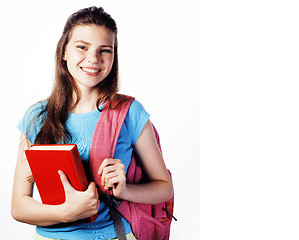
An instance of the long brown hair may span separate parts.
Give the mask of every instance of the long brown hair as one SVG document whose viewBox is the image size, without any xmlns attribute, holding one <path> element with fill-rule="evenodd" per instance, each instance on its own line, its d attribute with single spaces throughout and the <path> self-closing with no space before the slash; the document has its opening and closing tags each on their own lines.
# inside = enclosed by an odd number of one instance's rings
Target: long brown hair
<svg viewBox="0 0 299 240">
<path fill-rule="evenodd" d="M 113 98 L 118 90 L 118 65 L 117 42 L 117 27 L 115 22 L 108 13 L 107 13 L 100 7 L 92 7 L 82 9 L 72 14 L 68 19 L 64 27 L 63 33 L 57 45 L 55 62 L 55 80 L 53 89 L 46 106 L 39 115 L 38 117 L 45 116 L 45 119 L 40 131 L 37 135 L 34 144 L 48 144 L 65 143 L 69 140 L 71 140 L 71 136 L 65 127 L 65 123 L 71 110 L 77 105 L 80 99 L 80 92 L 67 68 L 64 58 L 65 49 L 71 37 L 72 32 L 74 28 L 79 25 L 92 24 L 103 26 L 115 33 L 114 60 L 112 68 L 108 76 L 101 82 L 97 86 L 99 89 L 100 94 L 97 101 L 97 106 L 104 103 L 108 99 Z M 76 97 L 75 105 L 73 102 L 74 93 Z"/>
</svg>

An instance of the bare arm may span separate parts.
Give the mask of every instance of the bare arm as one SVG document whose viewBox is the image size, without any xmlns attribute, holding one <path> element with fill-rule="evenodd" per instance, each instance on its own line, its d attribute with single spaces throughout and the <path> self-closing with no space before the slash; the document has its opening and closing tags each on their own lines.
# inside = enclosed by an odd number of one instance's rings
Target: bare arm
<svg viewBox="0 0 299 240">
<path fill-rule="evenodd" d="M 124 175 L 124 167 L 120 160 L 114 159 L 106 159 L 100 167 L 99 174 L 102 174 L 102 183 L 108 187 L 112 187 L 114 195 L 119 198 L 134 202 L 146 204 L 154 204 L 169 200 L 173 195 L 173 188 L 171 179 L 167 170 L 162 156 L 157 144 L 152 126 L 149 120 L 145 125 L 134 147 L 137 154 L 141 162 L 143 169 L 149 180 L 149 183 L 139 184 L 126 184 L 126 179 Z"/>
<path fill-rule="evenodd" d="M 16 165 L 13 189 L 11 211 L 12 215 L 16 220 L 30 224 L 42 226 L 46 226 L 64 222 L 69 222 L 88 217 L 94 215 L 97 211 L 99 205 L 97 191 L 94 183 L 91 183 L 88 189 L 84 192 L 78 192 L 68 184 L 67 179 L 63 173 L 61 173 L 61 177 L 66 193 L 66 197 L 67 199 L 65 203 L 60 205 L 46 205 L 37 201 L 32 198 L 33 188 L 33 178 L 25 155 L 24 150 L 29 148 L 31 144 L 27 138 L 21 133 L 17 164 Z"/>
</svg>

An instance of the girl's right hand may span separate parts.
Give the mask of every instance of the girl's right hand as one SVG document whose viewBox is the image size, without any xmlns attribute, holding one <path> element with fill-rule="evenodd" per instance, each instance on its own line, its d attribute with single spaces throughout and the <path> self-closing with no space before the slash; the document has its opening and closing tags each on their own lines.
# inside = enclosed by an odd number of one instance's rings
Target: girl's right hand
<svg viewBox="0 0 299 240">
<path fill-rule="evenodd" d="M 63 218 L 63 222 L 70 222 L 78 220 L 87 218 L 96 214 L 98 210 L 100 202 L 98 198 L 98 194 L 96 186 L 94 182 L 90 183 L 87 190 L 82 192 L 75 190 L 68 180 L 66 176 L 63 171 L 59 171 L 60 178 L 64 188 L 66 197 L 65 203 L 63 203 L 65 209 Z"/>
</svg>

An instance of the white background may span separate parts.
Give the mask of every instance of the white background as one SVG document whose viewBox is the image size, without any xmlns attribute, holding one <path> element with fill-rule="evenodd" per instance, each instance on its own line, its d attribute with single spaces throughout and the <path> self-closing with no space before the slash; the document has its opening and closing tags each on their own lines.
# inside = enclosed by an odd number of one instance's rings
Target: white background
<svg viewBox="0 0 299 240">
<path fill-rule="evenodd" d="M 294 0 L 253 0 L 249 1 L 231 0 L 224 1 L 218 0 L 185 1 L 167 0 L 135 1 L 114 0 L 96 1 L 20 1 L 2 2 L 0 19 L 1 29 L 1 86 L 0 90 L 1 118 L 1 167 L 0 183 L 1 195 L 0 221 L 1 235 L 8 239 L 33 239 L 34 227 L 14 221 L 10 215 L 10 202 L 14 168 L 17 154 L 19 133 L 15 126 L 30 105 L 48 96 L 52 88 L 55 48 L 67 17 L 78 9 L 94 5 L 101 6 L 115 18 L 119 28 L 119 54 L 121 91 L 134 96 L 143 103 L 159 131 L 166 163 L 172 172 L 175 186 L 175 215 L 179 220 L 172 224 L 171 240 L 197 239 L 204 240 L 228 239 L 232 240 L 257 239 L 299 239 L 299 194 L 298 190 L 299 176 L 299 114 L 298 110 L 299 96 L 298 92 L 299 38 L 298 25 L 299 21 L 299 2 Z"/>
</svg>

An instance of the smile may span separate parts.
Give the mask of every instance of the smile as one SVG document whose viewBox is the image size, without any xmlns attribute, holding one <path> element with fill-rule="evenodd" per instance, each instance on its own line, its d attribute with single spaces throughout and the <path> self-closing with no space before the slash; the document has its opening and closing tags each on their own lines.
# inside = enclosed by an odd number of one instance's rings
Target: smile
<svg viewBox="0 0 299 240">
<path fill-rule="evenodd" d="M 100 72 L 100 69 L 95 69 L 82 67 L 81 68 L 84 72 L 91 73 L 96 73 Z"/>
</svg>

